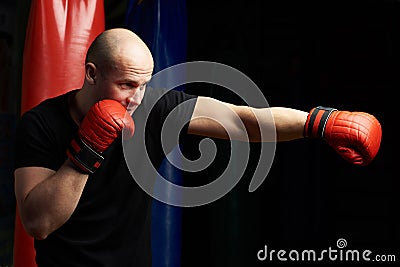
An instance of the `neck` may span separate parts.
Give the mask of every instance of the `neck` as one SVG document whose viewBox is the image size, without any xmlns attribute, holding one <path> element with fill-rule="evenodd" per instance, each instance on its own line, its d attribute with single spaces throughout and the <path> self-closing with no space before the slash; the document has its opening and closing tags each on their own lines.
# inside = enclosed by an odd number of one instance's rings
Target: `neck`
<svg viewBox="0 0 400 267">
<path fill-rule="evenodd" d="M 71 95 L 69 99 L 69 111 L 72 118 L 77 125 L 81 125 L 80 124 L 91 106 L 90 104 L 85 104 L 89 102 L 85 100 L 86 98 L 85 94 L 86 96 L 85 90 L 81 89 Z"/>
</svg>

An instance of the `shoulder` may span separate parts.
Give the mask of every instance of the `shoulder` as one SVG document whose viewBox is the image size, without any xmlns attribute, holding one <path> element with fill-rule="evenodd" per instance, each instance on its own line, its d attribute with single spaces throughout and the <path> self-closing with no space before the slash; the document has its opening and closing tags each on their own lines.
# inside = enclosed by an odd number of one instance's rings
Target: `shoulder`
<svg viewBox="0 0 400 267">
<path fill-rule="evenodd" d="M 68 103 L 68 96 L 76 90 L 73 90 L 57 96 L 50 98 L 44 100 L 34 107 L 27 112 L 33 112 L 33 113 L 37 112 L 41 112 L 46 110 L 58 107 L 62 107 L 65 103 L 66 106 Z"/>
<path fill-rule="evenodd" d="M 193 99 L 197 99 L 196 95 L 189 94 L 182 91 L 177 90 L 157 89 L 150 87 L 146 89 L 146 90 L 142 105 L 143 104 L 146 107 L 152 109 L 154 106 L 157 110 L 159 108 L 163 109 L 164 108 L 170 109 L 188 100 Z"/>
<path fill-rule="evenodd" d="M 171 116 L 174 125 L 185 123 L 191 118 L 198 97 L 195 95 L 188 94 L 182 91 L 161 89 L 155 89 L 150 87 L 146 89 L 145 95 L 140 106 L 133 115 L 135 120 L 135 124 L 140 124 L 140 122 L 146 123 L 153 126 L 152 129 L 161 129 L 161 126 L 165 121 L 168 116 Z"/>
<path fill-rule="evenodd" d="M 44 100 L 34 107 L 22 114 L 21 118 L 32 117 L 37 117 L 42 115 L 49 116 L 54 115 L 58 112 L 67 110 L 68 106 L 68 96 L 74 91 L 70 91 L 61 95 L 50 98 Z"/>
<path fill-rule="evenodd" d="M 69 121 L 68 100 L 68 95 L 73 92 L 71 91 L 64 94 L 51 98 L 45 100 L 40 103 L 34 107 L 22 114 L 19 120 L 19 129 L 27 129 L 25 128 L 31 129 L 31 127 L 51 127 L 59 125 L 62 121 Z"/>
</svg>

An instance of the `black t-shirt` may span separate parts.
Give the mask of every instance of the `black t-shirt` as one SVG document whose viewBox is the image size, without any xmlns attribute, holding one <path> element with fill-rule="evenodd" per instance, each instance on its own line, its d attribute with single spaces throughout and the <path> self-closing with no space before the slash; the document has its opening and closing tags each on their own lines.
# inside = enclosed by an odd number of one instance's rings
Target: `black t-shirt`
<svg viewBox="0 0 400 267">
<path fill-rule="evenodd" d="M 38 266 L 53 266 L 57 267 L 66 266 L 119 266 L 151 266 L 151 197 L 141 189 L 132 177 L 127 166 L 123 151 L 122 139 L 118 139 L 103 153 L 105 158 L 99 169 L 94 173 L 90 175 L 77 207 L 68 221 L 44 240 L 35 240 L 36 258 Z M 43 101 L 41 104 L 23 114 L 17 128 L 16 168 L 31 166 L 45 167 L 57 171 L 66 159 L 66 150 L 71 140 L 77 133 L 78 127 L 72 119 L 68 111 L 68 96 L 72 91 L 63 95 Z M 146 137 L 146 151 L 157 170 L 168 151 L 162 152 L 160 136 L 164 121 L 168 115 L 175 107 L 179 106 L 174 113 L 173 121 L 179 125 L 184 125 L 191 118 L 196 100 L 195 96 L 172 90 L 167 92 L 162 90 L 147 88 L 142 103 L 135 112 L 133 116 L 135 123 L 135 134 L 131 141 L 131 149 L 135 150 L 135 139 L 143 138 L 143 132 Z M 138 148 L 135 166 L 141 167 L 140 159 L 145 157 L 145 152 Z M 180 105 L 183 101 L 188 105 Z M 186 133 L 185 127 L 181 133 Z M 157 104 L 153 105 L 159 97 Z"/>
</svg>

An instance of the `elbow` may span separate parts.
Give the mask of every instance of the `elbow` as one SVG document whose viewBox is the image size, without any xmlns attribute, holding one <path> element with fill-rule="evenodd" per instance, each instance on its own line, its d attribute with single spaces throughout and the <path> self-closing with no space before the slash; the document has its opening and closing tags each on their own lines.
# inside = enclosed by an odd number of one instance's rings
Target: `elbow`
<svg viewBox="0 0 400 267">
<path fill-rule="evenodd" d="M 46 239 L 48 235 L 42 233 L 38 233 L 34 232 L 30 234 L 34 239 L 38 240 L 42 240 Z"/>
<path fill-rule="evenodd" d="M 48 231 L 43 227 L 34 226 L 33 224 L 29 224 L 29 223 L 24 226 L 26 231 L 29 235 L 35 239 L 39 240 L 43 240 L 46 239 L 49 234 L 49 231 Z"/>
<path fill-rule="evenodd" d="M 36 227 L 30 226 L 29 224 L 25 226 L 25 229 L 28 234 L 35 239 L 40 240 L 46 239 L 49 234 L 45 229 L 41 229 L 40 227 Z"/>
<path fill-rule="evenodd" d="M 43 240 L 47 238 L 48 235 L 49 234 L 43 231 L 32 230 L 30 234 L 33 238 L 39 240 Z"/>
<path fill-rule="evenodd" d="M 50 234 L 49 227 L 47 227 L 45 223 L 36 221 L 34 220 L 22 220 L 22 225 L 23 223 L 24 228 L 28 235 L 29 235 L 35 239 L 39 240 L 43 240 L 46 239 L 49 234 Z"/>
</svg>

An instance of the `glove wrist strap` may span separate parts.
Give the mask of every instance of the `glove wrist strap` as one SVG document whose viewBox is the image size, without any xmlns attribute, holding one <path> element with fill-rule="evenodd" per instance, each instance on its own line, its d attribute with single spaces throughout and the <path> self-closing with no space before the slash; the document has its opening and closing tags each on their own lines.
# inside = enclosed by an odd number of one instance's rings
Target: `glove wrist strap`
<svg viewBox="0 0 400 267">
<path fill-rule="evenodd" d="M 313 109 L 312 109 L 308 115 L 306 123 L 304 127 L 304 137 L 319 138 L 323 138 L 326 125 L 327 122 L 332 112 L 336 111 L 337 109 L 327 107 L 319 106 Z"/>
<path fill-rule="evenodd" d="M 70 145 L 67 150 L 67 155 L 74 164 L 84 173 L 94 173 L 98 168 L 101 164 L 104 159 L 102 155 L 98 153 L 78 137 L 76 137 L 71 141 Z"/>
</svg>

